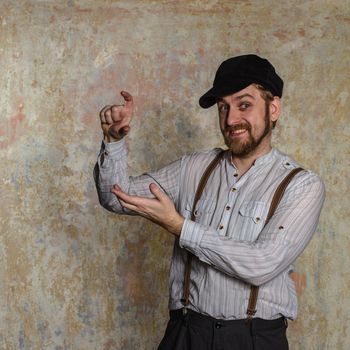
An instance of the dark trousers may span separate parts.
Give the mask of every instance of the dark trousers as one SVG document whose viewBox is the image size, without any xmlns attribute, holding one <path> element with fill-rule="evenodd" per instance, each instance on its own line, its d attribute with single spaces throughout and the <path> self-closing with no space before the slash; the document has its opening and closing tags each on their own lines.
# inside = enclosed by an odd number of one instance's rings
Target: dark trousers
<svg viewBox="0 0 350 350">
<path fill-rule="evenodd" d="M 289 350 L 288 343 L 286 336 L 287 321 L 283 318 L 272 320 L 266 320 L 254 318 L 249 325 L 243 320 L 235 320 L 229 321 L 219 320 L 188 310 L 186 315 L 181 310 L 170 311 L 170 319 L 168 323 L 164 337 L 157 350 Z"/>
</svg>

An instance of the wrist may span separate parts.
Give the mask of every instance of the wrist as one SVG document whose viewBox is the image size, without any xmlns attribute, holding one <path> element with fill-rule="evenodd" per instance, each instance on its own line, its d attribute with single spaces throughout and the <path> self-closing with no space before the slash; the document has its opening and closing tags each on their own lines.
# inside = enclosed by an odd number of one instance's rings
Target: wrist
<svg viewBox="0 0 350 350">
<path fill-rule="evenodd" d="M 183 224 L 184 224 L 184 217 L 180 216 L 182 215 L 177 215 L 179 216 L 175 219 L 170 231 L 174 235 L 179 237 L 181 233 Z"/>
<path fill-rule="evenodd" d="M 104 134 L 103 137 L 103 141 L 106 143 L 111 143 L 120 141 L 123 137 L 117 138 L 112 137 L 109 135 Z"/>
</svg>

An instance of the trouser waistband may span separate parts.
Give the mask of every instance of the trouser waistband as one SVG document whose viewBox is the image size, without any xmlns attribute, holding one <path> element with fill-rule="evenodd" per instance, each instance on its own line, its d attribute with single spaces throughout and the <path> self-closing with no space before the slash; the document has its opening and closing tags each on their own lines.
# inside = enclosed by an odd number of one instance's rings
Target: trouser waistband
<svg viewBox="0 0 350 350">
<path fill-rule="evenodd" d="M 247 327 L 247 323 L 245 319 L 229 320 L 224 320 L 213 318 L 213 317 L 201 314 L 190 309 L 186 309 L 184 313 L 183 309 L 179 309 L 175 310 L 170 310 L 170 319 L 183 319 L 199 327 L 212 329 L 212 327 L 218 328 L 231 327 L 239 328 L 243 327 Z M 280 318 L 272 320 L 267 320 L 259 318 L 253 318 L 250 324 L 251 327 L 257 330 L 261 330 L 261 331 L 270 329 L 287 328 L 287 321 L 284 317 L 280 317 Z"/>
</svg>

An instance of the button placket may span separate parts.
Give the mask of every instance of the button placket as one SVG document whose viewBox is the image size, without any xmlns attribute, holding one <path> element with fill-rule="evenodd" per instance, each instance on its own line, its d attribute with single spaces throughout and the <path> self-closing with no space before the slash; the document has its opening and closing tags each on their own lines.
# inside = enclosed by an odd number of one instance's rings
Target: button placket
<svg viewBox="0 0 350 350">
<path fill-rule="evenodd" d="M 228 202 L 224 205 L 222 214 L 221 219 L 218 224 L 217 228 L 220 232 L 220 236 L 228 236 L 228 234 L 227 230 L 230 219 L 234 205 L 236 196 L 238 191 L 237 187 L 232 187 L 229 189 L 228 196 Z"/>
</svg>

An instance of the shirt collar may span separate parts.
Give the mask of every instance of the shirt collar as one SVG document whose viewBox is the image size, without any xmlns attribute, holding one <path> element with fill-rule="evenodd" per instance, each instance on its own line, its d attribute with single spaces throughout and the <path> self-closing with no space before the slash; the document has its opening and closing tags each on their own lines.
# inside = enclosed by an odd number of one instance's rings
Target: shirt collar
<svg viewBox="0 0 350 350">
<path fill-rule="evenodd" d="M 273 148 L 269 151 L 269 152 L 259 157 L 255 160 L 254 165 L 260 165 L 268 163 L 274 159 L 275 159 L 277 154 L 277 150 Z"/>
<path fill-rule="evenodd" d="M 253 165 L 258 166 L 256 165 L 261 165 L 269 163 L 271 161 L 276 158 L 278 152 L 277 151 L 275 148 L 272 148 L 269 152 L 257 158 L 253 164 Z M 229 163 L 230 164 L 235 168 L 237 168 L 231 160 L 231 153 L 228 151 L 226 156 Z"/>
</svg>

